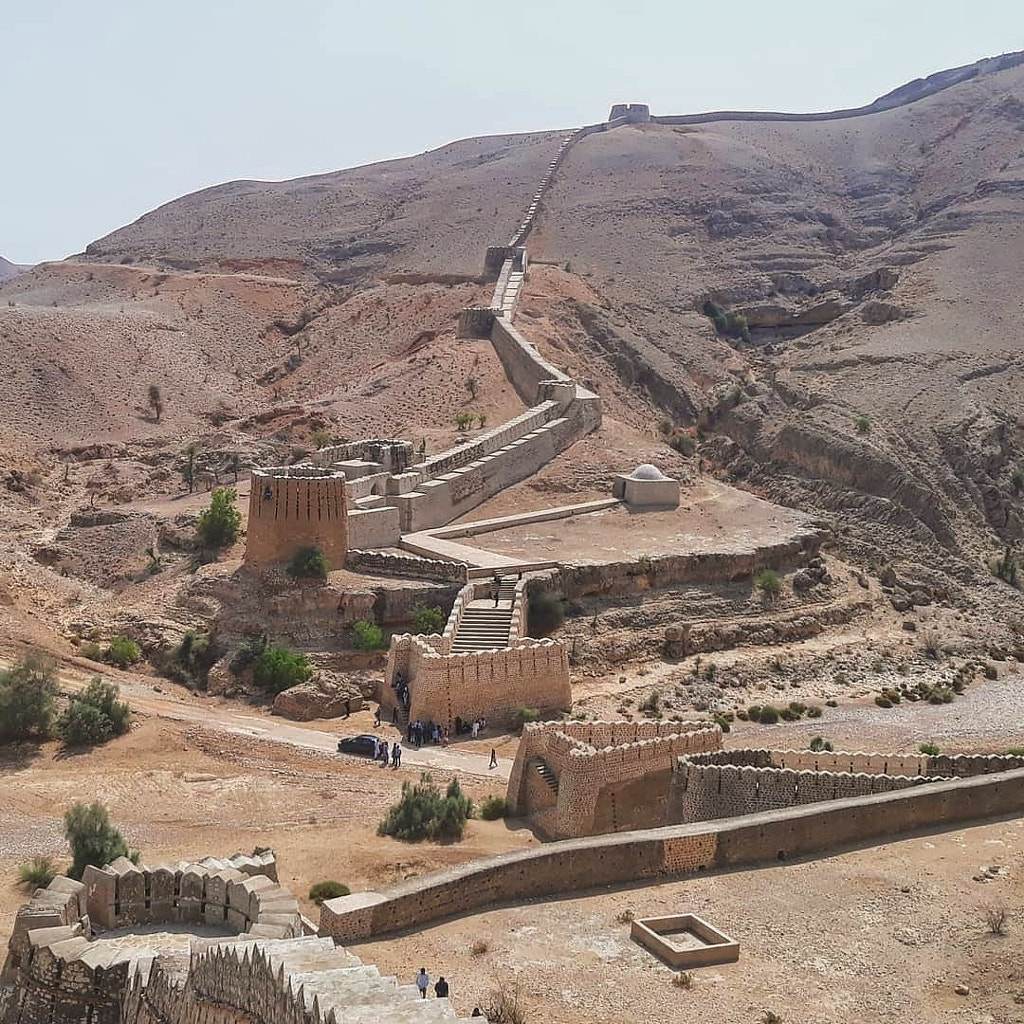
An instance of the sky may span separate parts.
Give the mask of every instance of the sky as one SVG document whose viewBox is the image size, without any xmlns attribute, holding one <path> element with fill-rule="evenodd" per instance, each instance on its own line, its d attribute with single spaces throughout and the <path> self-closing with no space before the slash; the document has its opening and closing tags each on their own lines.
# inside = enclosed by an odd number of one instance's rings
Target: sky
<svg viewBox="0 0 1024 1024">
<path fill-rule="evenodd" d="M 0 150 L 0 255 L 27 264 L 81 252 L 89 242 L 178 196 L 231 179 L 287 179 L 420 152 L 460 138 L 574 126 L 603 120 L 615 101 L 647 102 L 655 114 L 678 114 L 718 109 L 803 111 L 861 105 L 916 77 L 1024 47 L 1024 8 L 1019 1 L 867 0 L 842 5 L 824 0 L 695 3 L 682 0 L 530 0 L 503 4 L 472 0 L 234 0 L 173 0 L 0 0 L 0 93 L 4 145 Z"/>
</svg>

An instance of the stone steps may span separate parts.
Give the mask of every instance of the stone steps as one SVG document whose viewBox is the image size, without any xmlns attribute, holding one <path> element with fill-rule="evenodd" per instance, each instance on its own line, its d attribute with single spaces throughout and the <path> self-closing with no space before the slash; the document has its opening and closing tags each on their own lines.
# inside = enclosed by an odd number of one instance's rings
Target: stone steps
<svg viewBox="0 0 1024 1024">
<path fill-rule="evenodd" d="M 545 760 L 541 758 L 536 758 L 534 764 L 535 769 L 545 783 L 551 788 L 553 792 L 557 793 L 559 788 L 558 778 L 553 773 Z"/>
</svg>

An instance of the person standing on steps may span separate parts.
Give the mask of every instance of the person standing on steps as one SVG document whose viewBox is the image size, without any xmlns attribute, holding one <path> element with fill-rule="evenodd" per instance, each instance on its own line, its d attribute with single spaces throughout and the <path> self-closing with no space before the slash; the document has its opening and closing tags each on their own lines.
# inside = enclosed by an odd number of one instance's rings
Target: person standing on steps
<svg viewBox="0 0 1024 1024">
<path fill-rule="evenodd" d="M 494 607 L 497 608 L 499 603 L 500 593 L 500 589 L 502 581 L 500 574 L 496 572 L 494 575 Z"/>
<path fill-rule="evenodd" d="M 440 999 L 443 998 L 447 998 L 449 994 L 449 986 L 444 977 L 445 976 L 440 976 L 434 987 L 436 997 Z"/>
<path fill-rule="evenodd" d="M 430 983 L 430 979 L 424 967 L 421 967 L 419 972 L 415 978 L 415 983 L 421 994 L 421 998 L 426 999 L 426 994 Z"/>
</svg>

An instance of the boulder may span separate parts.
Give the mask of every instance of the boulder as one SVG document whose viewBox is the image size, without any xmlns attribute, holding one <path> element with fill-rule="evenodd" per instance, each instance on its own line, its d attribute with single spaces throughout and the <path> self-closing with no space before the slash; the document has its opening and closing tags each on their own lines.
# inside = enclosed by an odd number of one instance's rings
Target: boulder
<svg viewBox="0 0 1024 1024">
<path fill-rule="evenodd" d="M 313 680 L 281 692 L 275 698 L 272 710 L 274 714 L 298 721 L 340 717 L 346 713 L 346 701 L 350 712 L 361 710 L 364 702 L 359 687 L 354 683 L 326 673 L 319 673 Z"/>
</svg>

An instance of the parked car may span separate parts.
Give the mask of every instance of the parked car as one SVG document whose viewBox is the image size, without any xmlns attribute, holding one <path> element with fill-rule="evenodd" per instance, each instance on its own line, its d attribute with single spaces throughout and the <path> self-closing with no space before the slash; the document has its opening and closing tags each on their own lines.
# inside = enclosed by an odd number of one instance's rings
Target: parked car
<svg viewBox="0 0 1024 1024">
<path fill-rule="evenodd" d="M 343 753 L 373 758 L 376 750 L 377 737 L 369 734 L 364 734 L 356 736 L 341 738 L 338 742 L 338 751 Z"/>
</svg>

